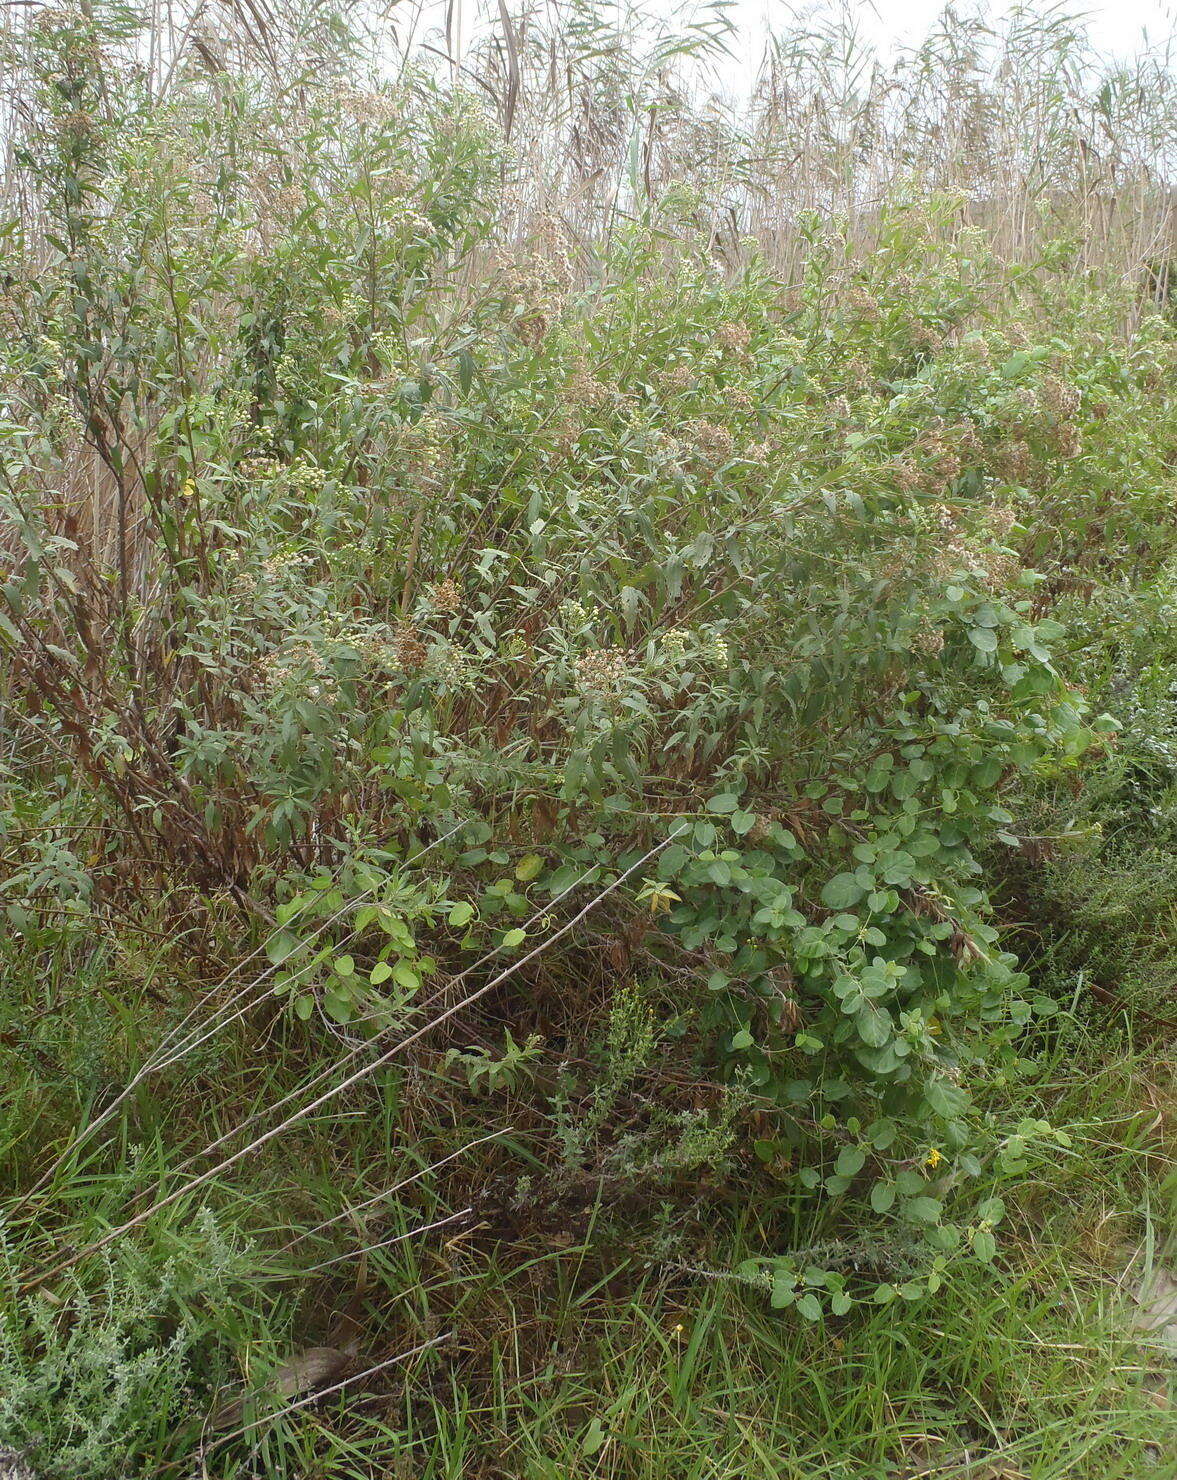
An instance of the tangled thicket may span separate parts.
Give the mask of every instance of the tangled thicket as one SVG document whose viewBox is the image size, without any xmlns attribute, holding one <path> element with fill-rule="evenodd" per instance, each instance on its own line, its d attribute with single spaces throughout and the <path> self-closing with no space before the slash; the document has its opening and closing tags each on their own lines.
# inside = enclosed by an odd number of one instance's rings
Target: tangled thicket
<svg viewBox="0 0 1177 1480">
<path fill-rule="evenodd" d="M 1011 1057 L 1034 1008 L 986 898 L 995 854 L 1021 848 L 1020 797 L 1072 782 L 1113 736 L 1062 641 L 1056 606 L 1165 564 L 1171 513 L 1142 540 L 1138 528 L 1174 492 L 1176 333 L 1136 268 L 1119 282 L 1083 267 L 1073 241 L 1051 241 L 1021 266 L 945 192 L 874 212 L 868 242 L 819 203 L 795 219 L 787 265 L 762 240 L 721 255 L 688 181 L 646 182 L 606 233 L 574 235 L 553 211 L 512 237 L 518 204 L 500 126 L 471 96 L 417 74 L 381 90 L 302 87 L 294 95 L 206 64 L 157 101 L 109 21 L 55 9 L 9 40 L 29 76 L 0 309 L 0 539 L 3 545 L 3 896 L 13 930 L 60 942 L 151 917 L 157 890 L 217 956 L 228 937 L 265 944 L 274 973 L 263 996 L 322 1057 L 383 1053 L 518 960 L 518 972 L 489 996 L 507 1048 L 456 1054 L 473 1090 L 491 1083 L 548 1103 L 550 1166 L 654 1184 L 751 1149 L 807 1197 L 857 1198 L 865 1259 L 763 1257 L 742 1272 L 808 1316 L 936 1289 L 955 1259 L 991 1259 L 1000 1207 L 970 1200 L 968 1184 L 996 1155 L 1015 1172 L 1052 1127 L 999 1125 L 973 1111 L 972 1090 Z M 601 1008 L 612 1024 L 604 1067 L 571 1119 L 567 1088 L 544 1089 L 540 1048 Z M 660 1040 L 709 1092 L 611 1127 L 613 1110 Z"/>
</svg>

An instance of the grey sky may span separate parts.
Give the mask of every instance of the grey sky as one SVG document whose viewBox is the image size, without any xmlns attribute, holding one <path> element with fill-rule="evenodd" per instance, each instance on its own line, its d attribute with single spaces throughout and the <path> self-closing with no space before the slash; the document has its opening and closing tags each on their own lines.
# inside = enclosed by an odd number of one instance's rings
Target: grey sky
<svg viewBox="0 0 1177 1480">
<path fill-rule="evenodd" d="M 1168 0 L 1094 0 L 1086 5 L 1078 2 L 1065 8 L 1089 17 L 1091 39 L 1100 52 L 1126 57 L 1141 48 L 1145 32 L 1150 46 L 1163 46 L 1177 38 L 1177 6 Z M 884 48 L 895 44 L 907 45 L 920 40 L 944 8 L 944 0 L 876 0 L 856 6 L 864 32 Z M 784 19 L 790 9 L 780 0 L 737 0 L 733 13 L 743 34 L 756 51 L 774 17 Z M 990 5 L 967 4 L 956 7 L 964 12 L 981 12 L 995 18 L 1009 13 L 1014 7 L 1010 0 L 994 0 Z M 1038 13 L 1061 7 L 1029 3 L 1023 8 Z"/>
<path fill-rule="evenodd" d="M 999 21 L 1016 9 L 1039 15 L 1062 14 L 1087 17 L 1089 37 L 1096 51 L 1106 58 L 1126 59 L 1143 50 L 1169 52 L 1177 64 L 1177 0 L 1029 0 L 953 0 L 957 13 Z M 772 29 L 787 29 L 792 17 L 820 12 L 837 13 L 843 0 L 733 0 L 728 13 L 737 30 L 729 42 L 730 57 L 708 69 L 722 89 L 739 96 L 744 82 L 751 80 Z M 883 53 L 920 43 L 946 7 L 946 0 L 844 0 L 863 36 Z M 499 0 L 418 0 L 416 33 L 442 27 L 448 8 L 458 55 L 483 28 L 499 29 Z M 636 8 L 652 19 L 660 13 L 685 18 L 704 9 L 707 0 L 615 0 L 620 10 Z M 546 0 L 506 0 L 508 12 L 528 3 L 543 6 Z M 558 12 L 561 0 L 547 0 Z"/>
</svg>

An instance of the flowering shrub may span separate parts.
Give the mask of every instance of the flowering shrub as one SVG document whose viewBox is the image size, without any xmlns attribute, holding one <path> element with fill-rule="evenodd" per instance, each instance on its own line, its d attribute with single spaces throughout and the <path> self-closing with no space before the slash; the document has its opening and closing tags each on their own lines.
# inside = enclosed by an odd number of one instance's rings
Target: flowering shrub
<svg viewBox="0 0 1177 1480">
<path fill-rule="evenodd" d="M 1015 1176 L 1052 1129 L 988 1125 L 970 1091 L 1030 1019 L 1023 978 L 989 916 L 980 850 L 1017 841 L 1009 801 L 1023 777 L 1064 776 L 1109 730 L 1053 656 L 1063 628 L 1048 615 L 1070 558 L 1123 510 L 1099 499 L 1126 455 L 1114 397 L 1160 395 L 1175 346 L 1159 315 L 1125 349 L 1102 300 L 1062 279 L 1036 287 L 1064 339 L 973 231 L 946 245 L 902 212 L 863 264 L 829 223 L 813 222 L 803 277 L 785 286 L 759 261 L 723 279 L 688 233 L 668 266 L 662 220 L 639 223 L 573 270 L 566 247 L 504 250 L 484 273 L 501 160 L 476 108 L 420 89 L 309 105 L 300 150 L 269 178 L 265 111 L 232 91 L 151 113 L 126 99 L 128 127 L 75 129 L 52 112 L 27 144 L 27 173 L 50 222 L 5 291 L 2 377 L 5 699 L 29 738 L 22 763 L 62 816 L 97 818 L 87 908 L 134 897 L 134 868 L 161 870 L 281 928 L 270 954 L 298 1018 L 373 1034 L 425 1019 L 429 977 L 517 953 L 651 853 L 605 912 L 623 946 L 615 972 L 672 994 L 709 1072 L 744 1087 L 756 1107 L 755 1157 L 806 1194 L 856 1198 L 901 1251 L 855 1265 L 878 1300 L 935 1289 L 951 1257 L 992 1258 L 999 1207 L 970 1204 L 967 1183 L 995 1156 Z M 844 1310 L 862 1278 L 785 1258 L 747 1272 L 806 1317 Z M 47 83 L 91 64 L 77 31 L 42 33 Z M 597 926 L 573 938 L 586 960 L 601 953 Z"/>
</svg>

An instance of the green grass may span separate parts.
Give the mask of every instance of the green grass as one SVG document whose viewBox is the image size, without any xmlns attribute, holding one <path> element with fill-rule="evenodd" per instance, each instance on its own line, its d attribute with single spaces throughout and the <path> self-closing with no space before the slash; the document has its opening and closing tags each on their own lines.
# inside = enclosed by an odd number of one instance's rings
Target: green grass
<svg viewBox="0 0 1177 1480">
<path fill-rule="evenodd" d="M 1039 1063 L 1035 1083 L 1020 1092 L 1027 1114 L 1049 1108 L 1057 1121 L 1075 1126 L 1074 1153 L 1030 1178 L 1013 1207 L 1016 1233 L 992 1275 L 973 1268 L 927 1302 L 894 1305 L 819 1327 L 773 1314 L 731 1279 L 693 1278 L 637 1264 L 601 1269 L 584 1250 L 549 1250 L 520 1270 L 499 1265 L 486 1272 L 473 1309 L 500 1312 L 488 1378 L 459 1380 L 428 1407 L 424 1431 L 402 1419 L 423 1475 L 689 1477 L 1025 1475 L 1034 1479 L 1172 1474 L 1177 1427 L 1153 1394 L 1164 1361 L 1127 1338 L 1116 1277 L 1122 1247 L 1158 1233 L 1174 1209 L 1155 1117 L 1127 1107 L 1154 1103 L 1160 1088 L 1147 1065 L 1133 1060 L 1092 1072 L 1089 1044 L 1078 1073 L 1072 1045 Z M 744 1245 L 755 1248 L 762 1231 L 746 1227 Z M 824 1226 L 803 1231 L 809 1240 L 838 1231 Z M 544 1289 L 537 1301 L 534 1271 L 543 1269 Z"/>
<path fill-rule="evenodd" d="M 434 1161 L 521 1109 L 506 1097 L 476 1107 L 452 1097 L 448 1125 L 436 1115 L 443 1098 L 400 1074 L 308 1125 L 276 1155 L 248 1159 L 114 1245 L 112 1262 L 83 1261 L 73 1273 L 85 1289 L 117 1292 L 136 1271 L 170 1268 L 178 1299 L 147 1341 L 160 1344 L 185 1310 L 196 1336 L 173 1382 L 148 1389 L 130 1426 L 150 1474 L 187 1475 L 202 1441 L 209 1476 L 527 1480 L 778 1480 L 782 1477 L 1025 1477 L 1030 1480 L 1108 1480 L 1177 1475 L 1177 1428 L 1173 1416 L 1173 1361 L 1130 1333 L 1119 1277 L 1133 1249 L 1173 1259 L 1173 1066 L 1062 1015 L 1040 1029 L 1013 1074 L 979 1089 L 983 1105 L 1006 1120 L 1042 1116 L 1072 1136 L 1016 1182 L 989 1172 L 969 1198 L 1000 1192 L 1009 1208 L 996 1266 L 961 1265 L 932 1299 L 869 1307 L 814 1325 L 769 1309 L 761 1294 L 730 1275 L 739 1257 L 853 1236 L 852 1203 L 805 1214 L 787 1188 L 748 1172 L 739 1214 L 716 1204 L 628 1221 L 602 1195 L 576 1218 L 486 1216 L 356 1257 L 354 1251 L 433 1222 L 519 1165 L 524 1143 L 510 1137 L 417 1182 L 362 1229 L 347 1218 L 284 1251 L 295 1236 Z M 301 1045 L 239 1026 L 202 1062 L 147 1081 L 100 1136 L 13 1223 L 18 1268 L 38 1270 L 51 1253 L 99 1238 L 144 1196 L 165 1191 L 194 1139 L 271 1103 L 305 1072 Z M 70 1132 L 60 1083 L 42 1079 L 49 1062 L 68 1069 L 83 1030 L 63 1011 L 42 1019 L 39 1057 L 6 1078 L 2 1140 L 9 1176 L 24 1185 Z M 265 1394 L 246 1403 L 247 1434 L 227 1439 L 204 1422 L 213 1408 L 311 1346 L 352 1344 L 354 1372 L 435 1340 L 428 1352 L 283 1416 Z M 105 1055 L 122 1068 L 148 1046 L 128 1036 L 161 1018 L 151 977 L 108 1025 Z M 78 1125 L 109 1092 L 101 1054 L 75 1100 Z M 209 1236 L 199 1208 L 212 1209 L 222 1242 L 220 1283 L 208 1288 Z M 699 1260 L 680 1230 L 690 1216 L 707 1229 Z M 93 984 L 61 972 L 55 990 L 87 992 Z M 9 1312 L 45 1297 L 8 1288 Z"/>
</svg>

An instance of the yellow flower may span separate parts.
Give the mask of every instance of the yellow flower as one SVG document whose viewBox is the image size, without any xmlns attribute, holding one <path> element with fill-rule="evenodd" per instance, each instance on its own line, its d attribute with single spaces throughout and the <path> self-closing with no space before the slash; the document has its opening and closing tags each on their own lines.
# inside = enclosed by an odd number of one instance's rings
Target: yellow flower
<svg viewBox="0 0 1177 1480">
<path fill-rule="evenodd" d="M 942 1160 L 942 1154 L 938 1148 L 932 1146 L 929 1150 L 925 1158 L 925 1165 L 932 1169 L 936 1168 Z"/>
</svg>

